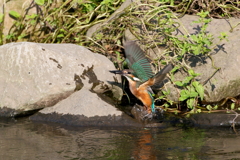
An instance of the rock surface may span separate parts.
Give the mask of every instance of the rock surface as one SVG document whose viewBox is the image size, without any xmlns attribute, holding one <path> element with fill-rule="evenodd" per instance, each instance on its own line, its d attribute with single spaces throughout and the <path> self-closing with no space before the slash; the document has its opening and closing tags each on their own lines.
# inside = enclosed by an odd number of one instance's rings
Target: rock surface
<svg viewBox="0 0 240 160">
<path fill-rule="evenodd" d="M 41 44 L 24 42 L 22 43 L 12 43 L 0 46 L 0 85 L 2 86 L 0 89 L 0 108 L 2 109 L 0 113 L 1 116 L 16 116 L 25 112 L 39 109 L 55 105 L 60 101 L 70 96 L 73 92 L 81 89 L 90 90 L 97 93 L 103 93 L 110 90 L 113 86 L 107 82 L 110 81 L 114 81 L 113 75 L 108 70 L 114 70 L 115 68 L 112 62 L 102 55 L 93 53 L 87 49 L 83 47 L 71 44 Z"/>
<path fill-rule="evenodd" d="M 217 49 L 214 50 L 211 54 L 213 61 L 209 58 L 195 57 L 190 57 L 187 61 L 188 65 L 192 67 L 196 73 L 202 74 L 196 78 L 203 84 L 206 80 L 205 89 L 205 95 L 204 97 L 207 102 L 216 102 L 221 100 L 227 97 L 234 97 L 240 95 L 240 69 L 239 71 L 240 63 L 239 47 L 240 41 L 240 24 L 231 32 L 232 27 L 239 23 L 240 23 L 240 19 L 230 18 L 232 19 L 212 19 L 207 29 L 208 33 L 213 35 L 214 39 L 213 41 L 213 45 L 217 45 Z M 191 23 L 199 18 L 195 16 L 186 15 L 180 19 L 181 22 L 190 34 L 195 34 L 198 32 L 199 24 Z M 176 102 L 179 94 L 175 88 L 171 84 L 167 84 L 167 87 L 172 89 L 169 97 Z M 219 43 L 219 39 L 217 38 L 221 32 L 225 32 L 228 36 L 228 41 L 224 40 Z M 185 74 L 180 73 L 175 74 L 176 80 L 184 79 Z M 216 74 L 212 74 L 216 71 L 213 66 L 213 63 L 217 68 L 221 68 Z M 180 31 L 181 29 L 182 33 L 186 34 L 181 26 Z"/>
<path fill-rule="evenodd" d="M 52 107 L 48 107 L 41 110 L 40 113 L 47 114 L 55 112 L 58 114 L 62 114 L 79 115 L 83 115 L 87 117 L 101 116 L 105 116 L 112 115 L 119 116 L 123 113 L 122 112 L 118 110 L 110 104 L 109 104 L 101 99 L 97 94 L 94 94 L 85 88 L 81 89 L 81 90 L 74 93 L 67 98 L 61 101 Z"/>
<path fill-rule="evenodd" d="M 100 97 L 95 94 L 84 88 L 74 93 L 67 98 L 58 103 L 52 107 L 45 108 L 38 112 L 37 114 L 30 116 L 30 119 L 34 121 L 53 122 L 67 125 L 76 126 L 111 126 L 111 127 L 115 126 L 119 127 L 119 126 L 146 127 L 162 127 L 166 124 L 153 122 L 148 123 L 144 123 L 127 115 L 121 111 L 118 110 L 110 104 L 103 101 Z"/>
<path fill-rule="evenodd" d="M 191 115 L 191 117 L 189 119 L 194 126 L 197 127 L 229 127 L 233 125 L 234 124 L 239 127 L 240 125 L 240 120 L 239 113 L 233 113 L 219 112 L 217 113 L 202 113 Z"/>
</svg>

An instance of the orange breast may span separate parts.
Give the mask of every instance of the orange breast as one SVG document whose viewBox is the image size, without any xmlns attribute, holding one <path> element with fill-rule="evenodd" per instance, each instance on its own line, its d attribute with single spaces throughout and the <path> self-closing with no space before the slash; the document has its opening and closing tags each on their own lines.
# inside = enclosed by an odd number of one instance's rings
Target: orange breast
<svg viewBox="0 0 240 160">
<path fill-rule="evenodd" d="M 135 96 L 140 100 L 141 100 L 144 105 L 149 109 L 151 109 L 152 101 L 152 100 L 148 92 L 146 91 L 148 90 L 143 90 L 139 89 L 137 92 L 137 94 Z"/>
<path fill-rule="evenodd" d="M 147 90 L 147 87 L 153 84 L 155 80 L 151 79 L 144 83 L 139 86 L 139 88 L 136 87 L 136 82 L 131 80 L 132 79 L 128 79 L 130 86 L 129 86 L 132 93 L 135 97 L 142 101 L 142 103 L 146 106 L 148 111 L 151 112 L 151 106 L 153 102 L 152 103 L 152 99 Z"/>
</svg>

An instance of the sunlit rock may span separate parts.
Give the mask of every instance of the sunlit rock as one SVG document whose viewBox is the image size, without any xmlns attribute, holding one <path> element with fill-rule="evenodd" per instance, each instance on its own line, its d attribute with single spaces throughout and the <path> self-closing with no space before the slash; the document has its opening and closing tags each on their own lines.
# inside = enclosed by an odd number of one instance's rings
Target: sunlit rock
<svg viewBox="0 0 240 160">
<path fill-rule="evenodd" d="M 0 113 L 1 116 L 14 116 L 23 114 L 26 112 L 52 106 L 71 95 L 75 91 L 81 90 L 83 88 L 90 90 L 95 93 L 103 93 L 112 89 L 112 85 L 107 81 L 115 81 L 112 74 L 108 71 L 115 69 L 113 63 L 105 57 L 99 54 L 96 54 L 81 46 L 70 44 L 41 44 L 24 42 L 22 43 L 12 43 L 0 46 L 0 94 L 0 108 L 2 109 Z"/>
<path fill-rule="evenodd" d="M 216 102 L 221 100 L 227 97 L 234 97 L 240 95 L 240 88 L 239 90 L 240 82 L 240 69 L 239 71 L 240 63 L 240 57 L 239 53 L 240 41 L 240 25 L 237 26 L 236 25 L 240 22 L 240 19 L 232 18 L 228 19 L 212 19 L 207 28 L 208 34 L 213 34 L 213 43 L 211 47 L 215 47 L 213 51 L 209 53 L 210 56 L 206 56 L 201 55 L 197 56 L 190 56 L 186 57 L 186 62 L 195 72 L 201 74 L 195 79 L 204 85 L 205 93 L 204 99 L 208 102 Z M 180 19 L 181 24 L 184 24 L 185 29 L 184 31 L 183 26 L 179 27 L 181 32 L 177 32 L 180 37 L 181 33 L 186 34 L 195 34 L 199 32 L 200 24 L 192 23 L 199 18 L 196 16 L 186 15 Z M 167 84 L 167 87 L 171 87 L 171 93 L 169 97 L 171 99 L 177 101 L 179 95 L 178 91 L 174 88 L 172 84 Z M 225 32 L 228 36 L 228 41 L 226 40 L 220 41 L 218 37 L 219 37 L 221 32 Z M 176 80 L 183 80 L 186 75 L 182 73 L 175 74 Z M 216 72 L 216 68 L 220 68 L 220 70 Z M 233 30 L 233 26 L 236 26 Z M 188 30 L 188 33 L 184 32 Z"/>
<path fill-rule="evenodd" d="M 38 113 L 30 117 L 30 120 L 34 121 L 43 122 L 51 122 L 68 125 L 75 126 L 105 126 L 103 127 L 110 126 L 131 126 L 138 127 L 143 125 L 121 111 L 120 111 L 112 105 L 104 101 L 98 96 L 92 93 L 88 89 L 83 88 L 83 89 L 79 91 L 74 93 L 66 99 L 63 100 L 52 107 L 45 108 Z"/>
</svg>

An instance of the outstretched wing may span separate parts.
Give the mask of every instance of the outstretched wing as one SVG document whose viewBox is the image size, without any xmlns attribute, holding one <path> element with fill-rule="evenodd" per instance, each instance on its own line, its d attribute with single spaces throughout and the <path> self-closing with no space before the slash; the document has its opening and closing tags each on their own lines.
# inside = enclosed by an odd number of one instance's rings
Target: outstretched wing
<svg viewBox="0 0 240 160">
<path fill-rule="evenodd" d="M 172 64 L 169 64 L 166 66 L 161 70 L 153 77 L 154 81 L 154 84 L 152 86 L 153 88 L 157 88 L 159 86 L 166 76 L 168 72 L 170 72 L 172 70 L 173 66 Z"/>
<path fill-rule="evenodd" d="M 125 52 L 126 58 L 126 60 L 128 64 L 129 68 L 133 70 L 135 75 L 144 82 L 145 81 L 146 81 L 154 75 L 153 71 L 152 71 L 150 63 L 148 59 L 145 55 L 144 51 L 133 41 L 127 41 L 124 45 Z"/>
</svg>

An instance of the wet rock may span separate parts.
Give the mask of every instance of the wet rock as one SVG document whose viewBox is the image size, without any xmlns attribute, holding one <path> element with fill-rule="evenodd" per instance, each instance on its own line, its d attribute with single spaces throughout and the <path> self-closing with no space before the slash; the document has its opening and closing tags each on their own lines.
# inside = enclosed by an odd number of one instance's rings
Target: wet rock
<svg viewBox="0 0 240 160">
<path fill-rule="evenodd" d="M 37 122 L 48 122 L 61 124 L 71 126 L 84 126 L 103 127 L 125 127 L 129 126 L 136 127 L 143 127 L 143 125 L 127 115 L 123 114 L 118 116 L 112 115 L 105 116 L 101 116 L 87 117 L 83 115 L 77 115 L 63 114 L 59 114 L 55 112 L 47 114 L 44 114 L 40 112 L 41 113 L 34 114 L 36 115 L 30 117 L 30 120 Z"/>
<path fill-rule="evenodd" d="M 109 70 L 114 70 L 115 68 L 112 62 L 102 55 L 93 53 L 84 47 L 71 44 L 41 44 L 24 42 L 22 43 L 12 43 L 0 46 L 0 85 L 2 86 L 0 89 L 0 107 L 2 111 L 0 109 L 0 116 L 16 116 L 22 113 L 55 105 L 60 101 L 66 98 L 76 91 L 80 90 L 84 88 L 96 93 L 103 93 L 112 89 L 112 87 L 117 87 L 108 83 L 108 81 L 115 81 Z M 117 80 L 119 78 L 115 76 Z"/>
<path fill-rule="evenodd" d="M 193 124 L 194 126 L 199 127 L 231 127 L 234 122 L 235 126 L 239 126 L 240 124 L 240 115 L 239 117 L 238 113 L 229 113 L 224 112 L 220 113 L 205 113 L 193 114 L 189 119 Z"/>
</svg>

